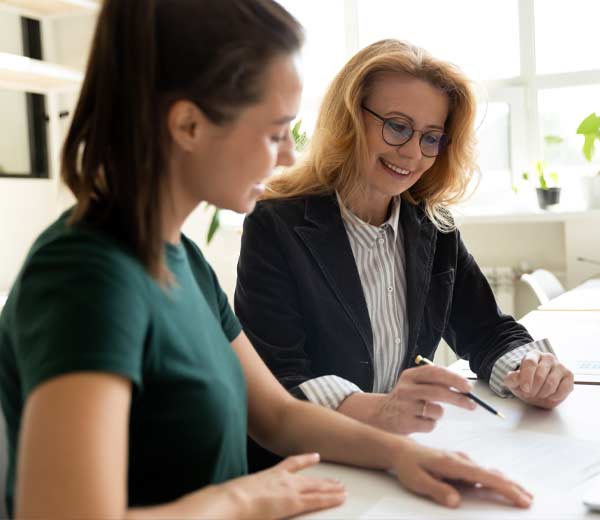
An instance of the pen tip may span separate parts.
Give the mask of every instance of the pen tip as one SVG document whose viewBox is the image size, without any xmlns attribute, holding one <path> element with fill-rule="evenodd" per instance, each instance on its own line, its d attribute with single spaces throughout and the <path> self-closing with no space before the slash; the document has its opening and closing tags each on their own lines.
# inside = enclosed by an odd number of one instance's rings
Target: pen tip
<svg viewBox="0 0 600 520">
<path fill-rule="evenodd" d="M 496 412 L 499 417 L 503 419 L 507 419 L 506 418 L 501 412 Z"/>
</svg>

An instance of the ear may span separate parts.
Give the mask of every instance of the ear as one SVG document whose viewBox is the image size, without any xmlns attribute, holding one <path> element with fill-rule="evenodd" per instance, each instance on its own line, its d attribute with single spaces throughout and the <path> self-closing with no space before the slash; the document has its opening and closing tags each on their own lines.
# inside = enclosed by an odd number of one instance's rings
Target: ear
<svg viewBox="0 0 600 520">
<path fill-rule="evenodd" d="M 185 151 L 190 152 L 197 148 L 198 143 L 202 136 L 206 134 L 206 125 L 208 122 L 201 110 L 193 103 L 187 100 L 177 100 L 169 109 L 167 115 L 167 126 L 171 140 Z"/>
</svg>

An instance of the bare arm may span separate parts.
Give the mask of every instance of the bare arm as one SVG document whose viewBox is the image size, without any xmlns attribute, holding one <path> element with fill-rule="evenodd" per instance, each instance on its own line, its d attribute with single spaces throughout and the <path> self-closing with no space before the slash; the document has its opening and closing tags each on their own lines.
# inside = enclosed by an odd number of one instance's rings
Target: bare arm
<svg viewBox="0 0 600 520">
<path fill-rule="evenodd" d="M 22 421 L 18 459 L 15 511 L 15 518 L 137 518 L 141 519 L 164 518 L 196 518 L 200 516 L 214 518 L 276 518 L 339 504 L 345 497 L 340 483 L 297 475 L 298 470 L 316 463 L 319 459 L 310 455 L 288 459 L 273 469 L 251 476 L 238 478 L 217 486 L 208 486 L 170 503 L 144 508 L 128 509 L 127 493 L 128 425 L 131 396 L 131 383 L 123 377 L 102 373 L 74 373 L 52 379 L 36 388 L 27 401 Z"/>
<path fill-rule="evenodd" d="M 470 461 L 466 455 L 450 453 L 423 447 L 402 436 L 391 434 L 354 420 L 334 411 L 295 399 L 288 394 L 269 371 L 242 332 L 231 344 L 241 360 L 248 387 L 249 421 L 249 433 L 260 444 L 281 455 L 311 451 L 318 451 L 324 459 L 368 468 L 395 469 L 402 484 L 415 493 L 428 496 L 444 505 L 456 507 L 460 501 L 458 491 L 441 479 L 454 479 L 481 484 L 504 496 L 520 507 L 528 507 L 532 496 L 517 484 L 495 472 L 485 470 Z"/>
</svg>

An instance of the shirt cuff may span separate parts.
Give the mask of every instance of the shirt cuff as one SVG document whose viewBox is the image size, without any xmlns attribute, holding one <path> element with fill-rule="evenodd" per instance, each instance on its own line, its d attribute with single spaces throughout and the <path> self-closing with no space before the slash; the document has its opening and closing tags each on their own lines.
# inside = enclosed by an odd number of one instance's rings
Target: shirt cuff
<svg viewBox="0 0 600 520">
<path fill-rule="evenodd" d="M 493 367 L 489 383 L 491 390 L 501 397 L 507 397 L 511 395 L 511 392 L 504 383 L 504 378 L 509 372 L 517 369 L 520 365 L 522 360 L 528 352 L 535 351 L 556 355 L 548 339 L 543 339 L 534 341 L 523 345 L 506 353 L 496 361 Z"/>
<path fill-rule="evenodd" d="M 299 386 L 310 402 L 329 408 L 336 410 L 345 399 L 353 393 L 362 392 L 358 386 L 351 382 L 340 377 L 332 375 L 323 376 L 306 381 Z"/>
</svg>

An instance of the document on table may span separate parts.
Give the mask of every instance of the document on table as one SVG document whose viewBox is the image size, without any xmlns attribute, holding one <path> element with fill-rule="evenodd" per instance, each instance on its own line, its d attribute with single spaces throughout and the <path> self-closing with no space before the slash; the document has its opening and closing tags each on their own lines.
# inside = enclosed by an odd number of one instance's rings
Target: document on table
<svg viewBox="0 0 600 520">
<path fill-rule="evenodd" d="M 600 442 L 571 439 L 558 435 L 515 430 L 511 425 L 495 427 L 485 424 L 453 420 L 442 420 L 434 432 L 427 434 L 418 434 L 411 436 L 417 441 L 428 446 L 466 452 L 473 459 L 485 467 L 498 469 L 534 493 L 535 497 L 531 510 L 520 510 L 499 501 L 490 500 L 489 495 L 479 489 L 463 489 L 463 502 L 459 511 L 438 506 L 424 499 L 406 493 L 384 497 L 360 518 L 369 519 L 457 518 L 548 518 L 557 519 L 584 517 L 587 511 L 580 498 L 593 477 L 600 474 Z"/>
</svg>

